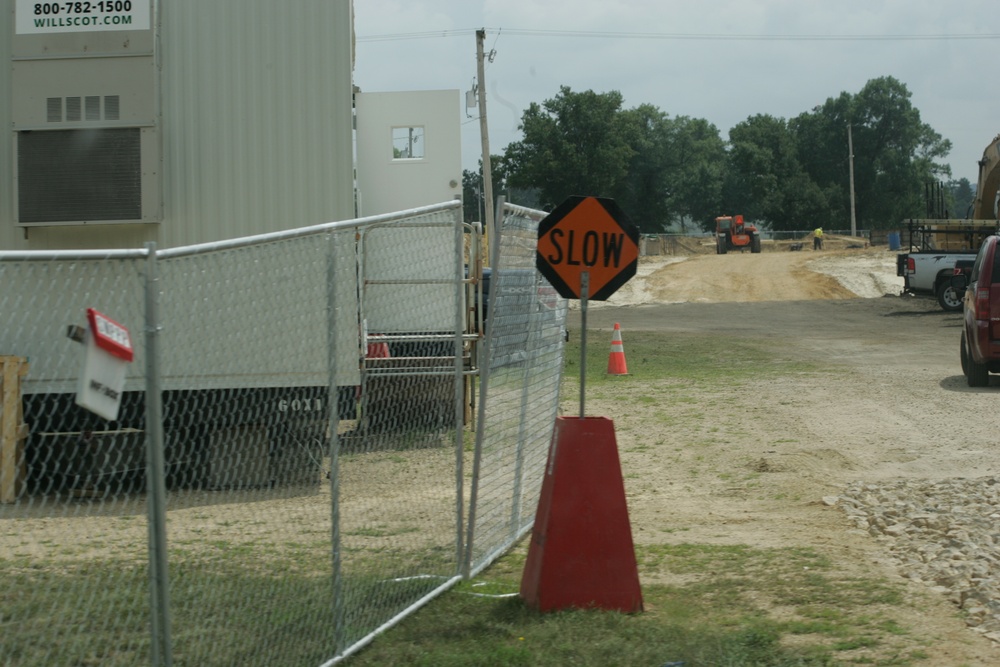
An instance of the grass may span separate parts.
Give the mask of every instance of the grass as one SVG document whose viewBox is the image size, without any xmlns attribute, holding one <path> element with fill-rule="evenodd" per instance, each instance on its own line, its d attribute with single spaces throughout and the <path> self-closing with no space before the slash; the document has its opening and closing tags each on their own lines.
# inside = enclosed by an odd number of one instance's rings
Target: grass
<svg viewBox="0 0 1000 667">
<path fill-rule="evenodd" d="M 591 609 L 540 613 L 526 606 L 517 594 L 526 554 L 523 543 L 473 580 L 459 584 L 389 630 L 344 663 L 350 666 L 609 666 L 816 667 L 837 665 L 902 666 L 925 664 L 922 648 L 933 639 L 913 636 L 901 619 L 906 601 L 900 584 L 875 577 L 849 577 L 827 556 L 805 548 L 754 548 L 744 545 L 675 543 L 685 528 L 651 527 L 671 543 L 641 545 L 635 550 L 644 600 L 644 613 L 626 614 Z M 263 554 L 220 541 L 210 553 L 174 544 L 170 573 L 174 666 L 317 666 L 334 655 L 329 555 L 321 545 L 280 545 Z M 29 667 L 58 664 L 117 666 L 150 664 L 148 574 L 144 562 L 94 562 L 78 565 L 2 560 L 5 591 L 32 590 L 29 596 L 0 595 L 0 628 L 5 664 Z M 753 342 L 716 336 L 664 335 L 630 330 L 625 338 L 630 376 L 607 376 L 605 340 L 588 348 L 588 391 L 647 411 L 669 401 L 686 410 L 683 420 L 706 420 L 704 405 L 684 392 L 662 390 L 697 383 L 699 395 L 727 395 L 742 385 L 781 374 L 820 374 L 836 372 L 803 359 L 777 358 Z M 356 641 L 410 601 L 439 585 L 443 578 L 385 579 L 378 571 L 447 572 L 453 553 L 417 555 L 428 562 L 408 563 L 409 554 L 386 549 L 375 558 L 344 549 L 343 558 L 368 557 L 344 584 L 344 599 L 375 600 L 365 618 L 351 618 L 346 639 Z M 566 350 L 567 387 L 579 381 L 579 341 Z M 689 451 L 699 447 L 694 463 L 705 463 L 700 448 L 718 443 L 707 421 L 704 441 L 684 444 Z M 390 528 L 377 525 L 356 531 L 358 535 L 392 536 Z M 564 401 L 573 402 L 572 390 L 563 392 Z"/>
<path fill-rule="evenodd" d="M 607 375 L 608 349 L 603 332 L 589 331 L 586 357 L 588 390 L 619 386 L 623 381 L 635 386 L 637 393 L 628 400 L 655 403 L 663 399 L 658 393 L 647 395 L 641 392 L 656 388 L 641 386 L 646 380 L 682 384 L 693 382 L 730 385 L 739 382 L 791 374 L 828 372 L 829 368 L 808 360 L 775 356 L 767 350 L 773 346 L 773 342 L 766 345 L 750 340 L 736 340 L 727 336 L 672 334 L 637 330 L 627 332 L 623 345 L 626 353 L 628 376 Z M 579 381 L 581 340 L 577 336 L 566 345 L 564 373 L 567 379 Z M 690 396 L 676 399 L 691 401 Z"/>
<path fill-rule="evenodd" d="M 352 657 L 350 665 L 519 666 L 664 665 L 746 667 L 806 667 L 840 665 L 899 666 L 923 664 L 928 637 L 912 636 L 901 620 L 907 604 L 901 583 L 874 577 L 847 576 L 827 556 L 805 548 L 756 549 L 746 545 L 672 544 L 639 545 L 636 554 L 646 611 L 634 615 L 594 610 L 571 610 L 542 614 L 525 606 L 518 595 L 525 545 L 501 559 L 475 580 L 462 583 Z M 705 396 L 719 395 L 721 401 L 742 387 L 773 377 L 798 373 L 818 378 L 838 371 L 809 360 L 775 356 L 768 345 L 723 336 L 663 334 L 629 330 L 624 337 L 629 376 L 610 376 L 606 374 L 607 348 L 599 332 L 590 332 L 587 354 L 587 396 L 645 411 L 670 403 L 678 409 L 673 417 L 659 419 L 669 425 L 675 420 L 702 424 L 703 440 L 689 440 L 684 447 L 690 451 L 722 443 L 718 430 L 709 420 Z M 563 400 L 573 410 L 579 385 L 580 346 L 578 338 L 567 346 Z M 661 527 L 657 532 L 677 538 L 684 531 Z M 697 382 L 699 399 L 681 389 Z M 692 461 L 704 463 L 707 457 L 694 453 Z M 689 469 L 693 477 L 703 472 L 698 468 Z"/>
<path fill-rule="evenodd" d="M 681 544 L 637 548 L 639 571 L 670 572 L 684 583 L 643 585 L 645 611 L 639 615 L 595 610 L 570 610 L 543 614 L 525 606 L 517 595 L 524 559 L 523 554 L 509 554 L 479 579 L 461 584 L 350 659 L 352 665 L 441 665 L 554 666 L 661 665 L 681 662 L 687 667 L 702 665 L 740 667 L 800 667 L 845 664 L 843 653 L 880 646 L 907 633 L 886 610 L 903 602 L 899 587 L 882 580 L 842 578 L 825 558 L 807 549 L 753 549 L 748 547 Z M 906 664 L 919 653 L 900 660 L 899 652 L 890 650 L 891 661 L 863 660 L 855 664 Z"/>
<path fill-rule="evenodd" d="M 319 665 L 332 657 L 334 642 L 333 584 L 326 559 L 310 563 L 308 568 L 273 563 L 272 569 L 246 564 L 254 559 L 241 552 L 229 552 L 227 560 L 214 562 L 208 567 L 198 560 L 170 566 L 173 664 L 179 667 L 241 666 L 298 667 Z M 3 630 L 3 664 L 24 667 L 67 665 L 121 667 L 150 664 L 150 605 L 148 597 L 149 575 L 144 563 L 108 562 L 58 566 L 35 561 L 17 569 L 5 568 L 4 590 L 32 590 L 31 596 L 3 596 L 0 625 Z M 444 578 L 389 579 L 363 573 L 344 583 L 344 598 L 365 599 L 367 617 L 348 621 L 346 644 L 358 640 L 387 618 L 439 585 Z"/>
</svg>

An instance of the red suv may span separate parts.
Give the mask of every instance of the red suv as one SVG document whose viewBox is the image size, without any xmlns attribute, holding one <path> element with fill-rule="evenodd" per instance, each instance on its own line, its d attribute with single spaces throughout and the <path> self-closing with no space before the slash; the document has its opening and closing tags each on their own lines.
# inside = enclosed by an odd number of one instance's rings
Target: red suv
<svg viewBox="0 0 1000 667">
<path fill-rule="evenodd" d="M 1000 251 L 1000 236 L 992 235 L 983 241 L 969 275 L 963 301 L 964 320 L 960 351 L 961 365 L 970 387 L 980 387 L 989 386 L 989 372 L 1000 373 Z M 955 279 L 962 280 L 957 275 Z"/>
</svg>

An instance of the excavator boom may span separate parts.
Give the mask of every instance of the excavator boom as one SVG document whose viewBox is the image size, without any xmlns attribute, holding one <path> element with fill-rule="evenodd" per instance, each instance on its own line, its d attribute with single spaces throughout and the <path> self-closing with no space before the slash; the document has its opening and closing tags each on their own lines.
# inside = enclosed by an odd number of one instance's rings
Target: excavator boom
<svg viewBox="0 0 1000 667">
<path fill-rule="evenodd" d="M 979 162 L 979 178 L 971 218 L 979 220 L 998 220 L 998 198 L 1000 198 L 1000 135 L 997 135 L 985 149 L 982 158 Z"/>
</svg>

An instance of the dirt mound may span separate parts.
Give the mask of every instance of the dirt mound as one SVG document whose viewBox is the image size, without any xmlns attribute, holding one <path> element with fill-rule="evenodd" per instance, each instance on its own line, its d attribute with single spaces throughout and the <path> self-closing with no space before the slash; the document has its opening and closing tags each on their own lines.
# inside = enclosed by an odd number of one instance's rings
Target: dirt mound
<svg viewBox="0 0 1000 667">
<path fill-rule="evenodd" d="M 901 293 L 902 279 L 895 275 L 895 253 L 883 248 L 846 248 L 850 244 L 858 244 L 858 238 L 840 237 L 836 241 L 844 247 L 834 250 L 835 242 L 828 243 L 825 250 L 778 251 L 778 244 L 764 245 L 762 254 L 740 252 L 718 255 L 711 251 L 641 257 L 636 275 L 605 302 L 591 302 L 592 306 L 608 305 L 613 306 L 667 303 L 706 303 L 871 298 Z M 704 250 L 704 244 L 693 247 Z"/>
</svg>

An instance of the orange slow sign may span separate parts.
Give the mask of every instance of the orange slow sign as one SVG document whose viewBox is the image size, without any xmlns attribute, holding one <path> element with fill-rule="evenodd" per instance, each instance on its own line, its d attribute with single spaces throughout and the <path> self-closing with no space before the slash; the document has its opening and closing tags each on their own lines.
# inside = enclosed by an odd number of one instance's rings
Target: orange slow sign
<svg viewBox="0 0 1000 667">
<path fill-rule="evenodd" d="M 581 298 L 581 276 L 584 271 L 589 274 L 588 300 L 605 300 L 635 274 L 638 260 L 638 229 L 629 223 L 626 217 L 613 200 L 607 198 L 572 196 L 563 202 L 539 223 L 536 262 L 537 267 L 563 298 Z"/>
</svg>

